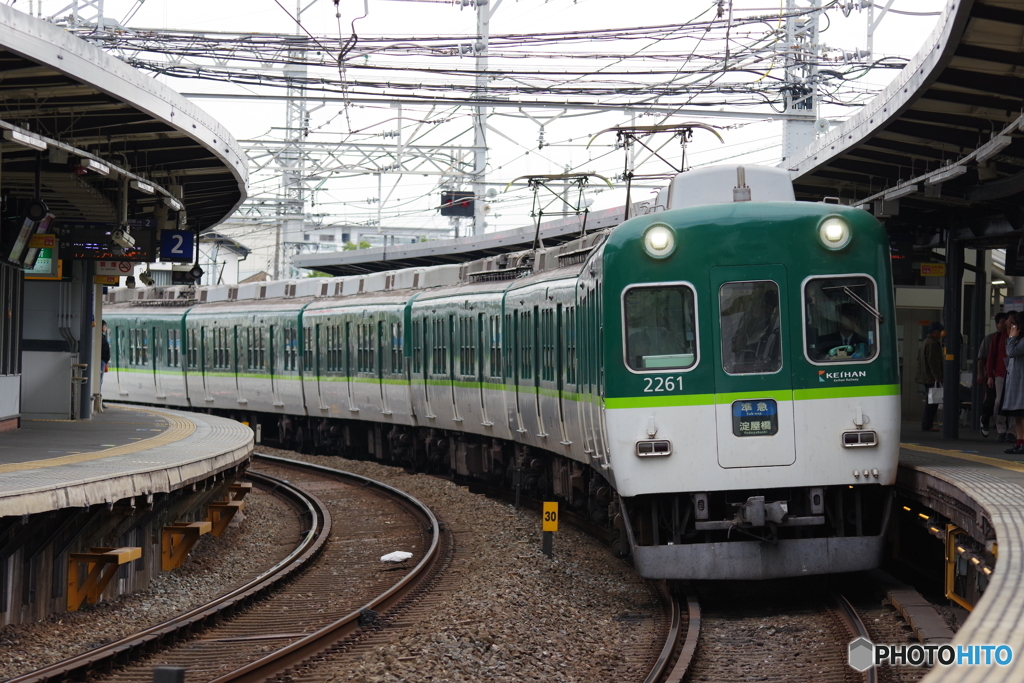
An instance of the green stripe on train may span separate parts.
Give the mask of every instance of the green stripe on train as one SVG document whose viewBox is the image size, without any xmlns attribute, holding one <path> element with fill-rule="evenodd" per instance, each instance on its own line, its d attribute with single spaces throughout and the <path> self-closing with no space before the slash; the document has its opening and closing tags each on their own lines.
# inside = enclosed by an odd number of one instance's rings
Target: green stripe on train
<svg viewBox="0 0 1024 683">
<path fill-rule="evenodd" d="M 607 398 L 604 405 L 609 409 L 649 408 L 664 407 L 680 407 L 719 404 L 729 404 L 737 400 L 774 399 L 778 401 L 834 399 L 900 395 L 899 385 L 881 385 L 838 387 L 831 387 L 816 389 L 799 389 L 792 391 L 747 392 L 723 394 L 666 395 L 635 397 Z"/>
</svg>

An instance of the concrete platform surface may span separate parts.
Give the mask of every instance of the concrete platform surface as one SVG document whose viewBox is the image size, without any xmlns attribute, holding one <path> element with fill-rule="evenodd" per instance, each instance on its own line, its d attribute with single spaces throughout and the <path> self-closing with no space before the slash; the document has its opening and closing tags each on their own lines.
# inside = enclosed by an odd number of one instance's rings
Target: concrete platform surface
<svg viewBox="0 0 1024 683">
<path fill-rule="evenodd" d="M 253 448 L 253 431 L 246 426 L 232 420 L 196 413 L 188 413 L 158 408 L 112 406 L 95 420 L 78 422 L 29 422 L 26 428 L 0 437 L 0 517 L 31 514 L 69 507 L 85 507 L 99 503 L 112 503 L 130 497 L 171 491 L 207 478 L 212 474 L 232 467 L 250 458 Z"/>
<path fill-rule="evenodd" d="M 904 423 L 899 464 L 927 474 L 964 492 L 977 503 L 992 522 L 998 545 L 998 561 L 985 593 L 953 640 L 952 645 L 1010 645 L 1015 656 L 1009 665 L 937 667 L 924 678 L 927 683 L 1024 681 L 1024 456 L 1002 452 L 1011 445 L 997 443 L 994 432 L 986 439 L 978 432 L 962 429 L 960 440 L 943 440 L 939 432 L 921 432 L 918 425 Z"/>
<path fill-rule="evenodd" d="M 4 433 L 0 440 L 0 474 L 18 469 L 2 466 L 28 463 L 23 470 L 47 465 L 36 461 L 59 459 L 63 456 L 100 453 L 107 449 L 142 441 L 167 430 L 168 422 L 165 417 L 154 412 L 119 406 L 108 406 L 104 412 L 94 414 L 93 419 L 87 421 L 22 419 L 20 429 Z"/>
</svg>

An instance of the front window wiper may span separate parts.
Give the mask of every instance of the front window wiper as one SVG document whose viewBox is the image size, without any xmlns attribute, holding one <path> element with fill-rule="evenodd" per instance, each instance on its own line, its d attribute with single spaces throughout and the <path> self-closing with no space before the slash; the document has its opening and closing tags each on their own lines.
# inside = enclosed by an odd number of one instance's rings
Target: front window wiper
<svg viewBox="0 0 1024 683">
<path fill-rule="evenodd" d="M 872 315 L 881 324 L 884 319 L 881 313 L 876 308 L 860 297 L 847 285 L 843 285 L 832 287 L 822 287 L 823 291 L 839 289 Z"/>
</svg>

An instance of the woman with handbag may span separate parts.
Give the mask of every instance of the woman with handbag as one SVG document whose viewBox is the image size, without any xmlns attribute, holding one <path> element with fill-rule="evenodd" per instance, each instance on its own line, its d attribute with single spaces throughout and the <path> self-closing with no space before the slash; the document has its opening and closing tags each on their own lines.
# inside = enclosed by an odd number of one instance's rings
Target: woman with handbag
<svg viewBox="0 0 1024 683">
<path fill-rule="evenodd" d="M 940 340 L 944 327 L 939 321 L 932 321 L 928 327 L 927 336 L 923 339 L 919 348 L 916 376 L 916 381 L 923 385 L 926 402 L 924 414 L 922 420 L 922 431 L 938 431 L 933 427 L 940 400 L 933 401 L 934 396 L 940 392 L 928 390 L 941 389 L 943 374 L 943 352 Z"/>
<path fill-rule="evenodd" d="M 1011 314 L 1007 320 L 1008 336 L 1006 342 L 1007 370 L 1001 412 L 1004 416 L 1016 418 L 1016 444 L 1003 452 L 1009 454 L 1024 454 L 1024 343 L 1021 339 L 1020 332 L 1021 321 L 1016 314 Z"/>
</svg>

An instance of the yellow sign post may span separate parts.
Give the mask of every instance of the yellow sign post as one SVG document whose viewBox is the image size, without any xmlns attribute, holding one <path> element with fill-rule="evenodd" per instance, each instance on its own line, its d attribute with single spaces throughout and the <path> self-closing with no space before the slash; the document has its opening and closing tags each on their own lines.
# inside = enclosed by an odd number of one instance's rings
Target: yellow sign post
<svg viewBox="0 0 1024 683">
<path fill-rule="evenodd" d="M 543 536 L 542 544 L 542 549 L 545 555 L 552 559 L 553 533 L 558 531 L 558 502 L 543 502 L 542 526 Z"/>
</svg>

